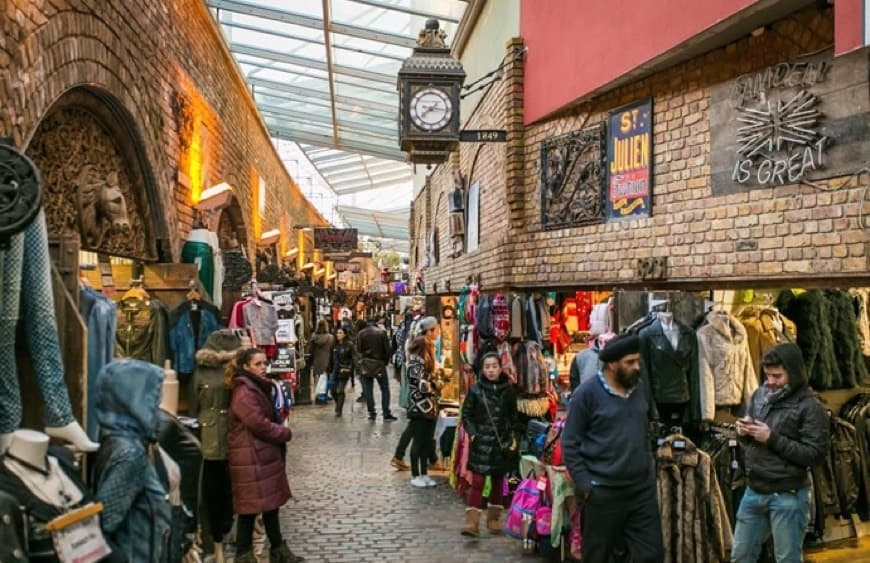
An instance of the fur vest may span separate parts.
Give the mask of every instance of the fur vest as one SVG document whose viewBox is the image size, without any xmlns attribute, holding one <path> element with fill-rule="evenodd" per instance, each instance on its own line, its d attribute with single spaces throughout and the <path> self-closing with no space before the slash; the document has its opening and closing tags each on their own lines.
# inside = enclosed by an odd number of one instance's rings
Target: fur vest
<svg viewBox="0 0 870 563">
<path fill-rule="evenodd" d="M 747 405 L 758 386 L 758 380 L 753 366 L 745 328 L 735 317 L 719 311 L 711 311 L 706 318 L 706 323 L 698 331 L 701 415 L 703 420 L 713 420 L 717 406 Z"/>
<path fill-rule="evenodd" d="M 715 563 L 728 561 L 733 542 L 732 530 L 723 496 L 709 455 L 699 449 L 689 440 L 683 436 L 675 435 L 667 438 L 657 450 L 657 490 L 662 522 L 662 531 L 664 543 L 664 563 Z M 680 441 L 686 446 L 678 449 L 675 445 Z"/>
</svg>

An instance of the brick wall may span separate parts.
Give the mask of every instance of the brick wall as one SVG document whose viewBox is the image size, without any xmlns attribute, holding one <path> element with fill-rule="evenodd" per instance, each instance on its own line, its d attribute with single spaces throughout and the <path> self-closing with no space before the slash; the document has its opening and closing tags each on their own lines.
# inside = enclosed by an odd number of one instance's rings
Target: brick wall
<svg viewBox="0 0 870 563">
<path fill-rule="evenodd" d="M 442 292 L 448 279 L 455 290 L 469 274 L 480 274 L 484 288 L 597 286 L 602 287 L 709 287 L 713 285 L 774 285 L 788 280 L 806 283 L 870 283 L 867 231 L 859 223 L 860 214 L 870 214 L 866 188 L 870 174 L 829 179 L 820 184 L 831 192 L 799 184 L 714 197 L 711 186 L 710 88 L 718 83 L 830 46 L 833 41 L 833 11 L 813 8 L 781 21 L 759 37 L 749 37 L 583 103 L 567 113 L 517 131 L 510 119 L 515 113 L 508 109 L 521 87 L 521 79 L 509 74 L 485 96 L 480 115 L 503 120 L 501 127 L 513 131 L 512 140 L 521 135 L 521 156 L 509 153 L 503 166 L 487 147 L 480 152 L 489 163 L 476 171 L 484 180 L 481 249 L 455 260 L 442 255 L 440 264 L 425 271 L 427 290 L 436 282 Z M 540 212 L 540 141 L 607 120 L 607 111 L 649 96 L 653 98 L 654 191 L 653 218 L 542 232 Z M 637 258 L 668 256 L 669 276 L 665 283 L 641 283 L 635 271 Z M 452 187 L 445 165 L 433 172 L 428 189 L 435 195 Z M 471 170 L 476 145 L 463 145 L 459 151 L 462 171 Z M 741 252 L 736 244 L 744 240 L 756 241 L 758 248 Z M 441 223 L 442 237 L 446 231 L 446 210 L 438 210 L 435 219 Z M 480 127 L 485 117 L 475 117 L 469 127 Z M 867 163 L 855 162 L 855 171 Z M 425 189 L 417 200 L 429 197 Z M 521 166 L 521 175 L 510 175 Z"/>
<path fill-rule="evenodd" d="M 326 224 L 286 172 L 202 1 L 178 0 L 159 2 L 117 2 L 106 0 L 8 0 L 0 14 L 0 133 L 12 136 L 17 146 L 27 146 L 41 119 L 62 95 L 75 86 L 86 85 L 110 95 L 131 116 L 133 125 L 144 146 L 144 154 L 156 180 L 161 213 L 165 213 L 173 259 L 178 259 L 180 246 L 191 226 L 193 194 L 224 180 L 232 185 L 242 210 L 249 242 L 253 243 L 256 202 L 252 202 L 253 183 L 263 177 L 267 188 L 266 209 L 259 228 L 263 231 L 279 227 L 281 212 L 288 212 L 291 226 Z M 194 121 L 183 135 L 178 124 L 177 102 L 180 97 L 188 102 Z M 199 168 L 191 171 L 191 160 L 197 160 Z"/>
</svg>

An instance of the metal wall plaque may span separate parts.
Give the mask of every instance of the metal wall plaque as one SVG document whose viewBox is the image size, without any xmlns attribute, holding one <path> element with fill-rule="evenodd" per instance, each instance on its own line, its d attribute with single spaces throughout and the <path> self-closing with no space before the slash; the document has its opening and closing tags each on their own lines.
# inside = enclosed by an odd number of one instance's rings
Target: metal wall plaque
<svg viewBox="0 0 870 563">
<path fill-rule="evenodd" d="M 650 216 L 652 201 L 652 160 L 653 150 L 652 127 L 652 99 L 647 99 L 610 111 L 608 121 L 607 148 L 607 191 L 606 196 L 607 220 L 629 219 Z"/>
<path fill-rule="evenodd" d="M 604 222 L 604 179 L 602 159 L 605 127 L 603 123 L 543 141 L 541 145 L 541 222 L 543 231 L 600 223 Z"/>
<path fill-rule="evenodd" d="M 870 108 L 866 51 L 834 58 L 829 50 L 813 56 L 782 63 L 740 76 L 711 88 L 711 133 L 712 189 L 716 196 L 757 188 L 810 182 L 851 174 L 864 164 L 870 151 Z"/>
</svg>

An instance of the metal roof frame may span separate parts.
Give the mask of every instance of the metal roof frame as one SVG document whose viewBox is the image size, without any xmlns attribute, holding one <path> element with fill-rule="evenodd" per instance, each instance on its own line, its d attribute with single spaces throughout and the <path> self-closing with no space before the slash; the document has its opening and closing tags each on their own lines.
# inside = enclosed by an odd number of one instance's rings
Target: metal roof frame
<svg viewBox="0 0 870 563">
<path fill-rule="evenodd" d="M 276 139 L 294 141 L 338 197 L 392 187 L 376 196 L 385 207 L 396 203 L 397 186 L 408 186 L 409 197 L 414 175 L 404 153 L 398 148 L 398 93 L 396 88 L 398 68 L 416 44 L 416 34 L 426 18 L 437 18 L 450 36 L 454 34 L 467 6 L 467 0 L 310 0 L 295 2 L 270 0 L 201 0 L 211 9 L 217 23 L 225 31 L 228 48 L 237 60 L 270 132 Z M 383 216 L 389 227 L 371 231 L 407 236 L 407 213 L 399 213 L 401 219 L 391 226 L 392 215 Z M 344 207 L 355 220 L 380 221 L 380 217 L 367 210 Z"/>
</svg>

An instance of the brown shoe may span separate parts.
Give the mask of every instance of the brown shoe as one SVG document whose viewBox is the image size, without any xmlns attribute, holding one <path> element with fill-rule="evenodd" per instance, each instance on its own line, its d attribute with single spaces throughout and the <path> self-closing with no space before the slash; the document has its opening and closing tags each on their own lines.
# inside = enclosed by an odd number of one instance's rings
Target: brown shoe
<svg viewBox="0 0 870 563">
<path fill-rule="evenodd" d="M 390 461 L 390 465 L 399 471 L 410 471 L 410 465 L 402 459 L 394 456 Z"/>
<path fill-rule="evenodd" d="M 479 537 L 480 535 L 479 526 L 481 514 L 481 510 L 476 508 L 472 508 L 466 508 L 465 525 L 461 533 L 462 535 L 472 537 Z"/>
<path fill-rule="evenodd" d="M 503 508 L 502 506 L 489 504 L 487 510 L 487 514 L 486 527 L 490 534 L 497 535 L 501 534 L 503 531 L 500 522 L 500 518 Z"/>
</svg>

